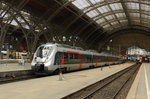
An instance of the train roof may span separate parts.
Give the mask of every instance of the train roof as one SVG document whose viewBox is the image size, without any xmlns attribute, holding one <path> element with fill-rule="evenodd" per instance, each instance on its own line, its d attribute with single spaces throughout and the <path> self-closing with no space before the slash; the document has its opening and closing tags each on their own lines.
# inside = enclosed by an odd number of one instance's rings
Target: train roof
<svg viewBox="0 0 150 99">
<path fill-rule="evenodd" d="M 80 47 L 72 46 L 65 44 L 53 43 L 45 43 L 47 44 L 43 44 L 40 46 L 50 45 L 54 45 L 58 47 L 68 48 L 77 50 L 81 50 L 84 51 L 84 49 Z"/>
<path fill-rule="evenodd" d="M 65 48 L 71 49 L 77 51 L 79 51 L 86 54 L 87 53 L 91 52 L 93 55 L 97 55 L 108 56 L 117 57 L 117 56 L 106 53 L 99 53 L 95 50 L 84 50 L 84 49 L 80 47 L 72 46 L 66 44 L 52 43 L 45 43 L 47 44 L 43 44 L 40 46 L 52 45 L 58 47 L 63 48 L 67 49 Z"/>
</svg>

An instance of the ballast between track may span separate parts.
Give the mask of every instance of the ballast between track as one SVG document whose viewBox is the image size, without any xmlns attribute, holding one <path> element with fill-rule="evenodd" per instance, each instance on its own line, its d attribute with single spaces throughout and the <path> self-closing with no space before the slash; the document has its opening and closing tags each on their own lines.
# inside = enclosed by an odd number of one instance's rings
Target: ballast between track
<svg viewBox="0 0 150 99">
<path fill-rule="evenodd" d="M 131 86 L 132 82 L 133 81 L 135 76 L 138 71 L 141 64 L 135 64 L 131 66 L 119 72 L 115 73 L 115 74 L 108 77 L 95 83 L 84 88 L 67 96 L 66 96 L 61 99 L 98 99 L 96 98 L 103 99 L 114 99 L 114 97 L 119 99 L 118 97 L 122 96 L 120 97 L 123 99 L 126 97 L 128 91 L 123 89 L 123 93 L 122 90 L 125 86 L 129 88 L 127 89 L 129 90 L 130 87 L 127 86 Z"/>
</svg>

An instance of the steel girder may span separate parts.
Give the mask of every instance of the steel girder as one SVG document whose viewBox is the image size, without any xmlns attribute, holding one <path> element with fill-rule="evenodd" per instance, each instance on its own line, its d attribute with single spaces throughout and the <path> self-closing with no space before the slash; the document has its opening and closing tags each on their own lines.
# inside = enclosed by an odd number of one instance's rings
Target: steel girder
<svg viewBox="0 0 150 99">
<path fill-rule="evenodd" d="M 0 33 L 0 59 L 1 57 L 1 53 L 2 47 L 1 46 L 3 45 L 7 31 L 8 31 L 9 26 L 13 20 L 13 19 L 16 15 L 18 11 L 22 9 L 26 4 L 28 1 L 26 0 L 22 0 L 22 2 L 21 2 L 16 6 L 17 10 L 17 12 L 15 13 L 13 13 L 11 8 L 14 6 L 11 6 L 5 8 L 8 9 L 6 11 L 2 11 L 1 15 L 3 15 L 1 21 L 0 25 L 1 24 L 0 30 L 1 28 Z M 6 16 L 9 17 L 7 20 L 5 24 L 3 22 L 3 20 L 6 15 L 12 15 L 10 16 Z M 5 6 L 7 5 L 3 3 L 5 2 L 1 1 L 0 3 L 5 5 Z M 15 3 L 13 1 L 10 3 Z M 5 9 L 0 9 L 3 10 Z M 4 25 L 2 25 L 3 23 Z"/>
<path fill-rule="evenodd" d="M 2 25 L 1 26 L 1 35 L 4 35 L 0 37 L 3 37 L 1 39 L 5 40 L 4 39 L 9 26 L 13 20 L 13 19 L 16 15 L 16 14 L 12 16 L 11 15 L 13 13 L 11 8 L 13 7 L 11 6 L 9 6 L 7 10 L 5 10 L 7 11 L 3 13 L 5 14 L 1 13 L 2 14 L 3 14 L 1 22 L 1 24 L 3 24 L 4 24 L 3 21 L 4 17 L 8 14 L 11 16 L 6 16 L 9 17 L 6 22 L 5 25 L 2 26 Z M 18 10 L 23 8 L 27 2 L 28 1 L 24 0 L 23 1 L 19 3 L 17 7 L 16 7 Z M 6 32 L 2 32 L 4 29 L 5 31 Z M 1 2 L 1 3 L 5 4 L 2 2 Z M 0 42 L 3 43 L 3 41 Z M 12 1 L 12 3 L 13 3 L 13 2 Z M 5 5 L 6 7 L 6 4 Z"/>
<path fill-rule="evenodd" d="M 89 7 L 83 9 L 83 11 L 88 11 L 88 12 L 93 10 L 99 7 L 101 7 L 109 4 L 120 3 L 130 3 L 130 2 L 134 3 L 138 3 L 142 4 L 150 5 L 150 4 L 149 0 L 147 3 L 143 2 L 141 2 L 141 0 L 140 1 L 130 0 L 122 0 L 124 1 L 120 0 L 114 0 L 110 1 L 110 0 L 109 1 L 103 0 L 105 1 L 95 4 L 94 8 L 93 6 L 89 6 Z M 148 3 L 149 1 L 149 4 Z"/>
<path fill-rule="evenodd" d="M 80 19 L 84 20 L 87 24 L 88 23 L 90 22 L 86 20 L 81 17 L 81 15 L 77 14 L 70 9 L 65 6 L 63 7 L 65 8 L 69 11 L 73 13 L 75 16 L 80 17 Z M 55 3 L 57 3 L 61 6 L 64 5 L 57 0 L 53 0 L 57 2 Z M 96 28 L 98 27 L 91 25 L 95 28 Z M 80 14 L 81 14 L 81 13 L 80 12 Z M 83 15 L 83 14 L 82 13 L 82 15 Z M 76 18 L 76 20 L 77 20 L 77 19 Z M 74 22 L 75 22 L 75 21 L 74 20 Z"/>
</svg>

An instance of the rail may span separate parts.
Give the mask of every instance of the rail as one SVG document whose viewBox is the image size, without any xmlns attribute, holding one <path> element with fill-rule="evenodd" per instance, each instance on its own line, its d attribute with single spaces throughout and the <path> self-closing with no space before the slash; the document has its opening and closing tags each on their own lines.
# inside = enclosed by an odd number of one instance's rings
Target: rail
<svg viewBox="0 0 150 99">
<path fill-rule="evenodd" d="M 129 67 L 121 71 L 102 80 L 95 83 L 80 90 L 69 95 L 62 98 L 63 99 L 92 99 L 90 98 L 95 99 L 113 99 L 117 97 L 117 95 L 118 97 L 120 92 L 121 94 L 121 90 L 125 88 L 123 87 L 132 79 L 133 81 L 133 76 L 135 76 L 140 66 L 140 64 L 136 64 L 134 65 Z"/>
</svg>

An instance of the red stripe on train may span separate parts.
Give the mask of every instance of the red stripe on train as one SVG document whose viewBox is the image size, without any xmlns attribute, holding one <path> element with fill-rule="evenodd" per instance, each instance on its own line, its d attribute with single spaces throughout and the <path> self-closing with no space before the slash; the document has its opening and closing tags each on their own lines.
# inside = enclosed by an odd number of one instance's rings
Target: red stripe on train
<svg viewBox="0 0 150 99">
<path fill-rule="evenodd" d="M 64 58 L 64 53 L 62 53 L 62 59 L 61 64 L 63 65 L 65 61 Z"/>
<path fill-rule="evenodd" d="M 96 67 L 97 65 L 98 67 L 98 56 L 95 56 Z"/>
<path fill-rule="evenodd" d="M 80 56 L 80 63 L 79 68 L 81 69 L 83 66 L 82 62 L 83 58 L 81 54 Z"/>
<path fill-rule="evenodd" d="M 80 70 L 83 66 L 82 61 L 83 59 L 81 58 L 83 58 L 81 53 L 73 51 L 67 51 L 65 52 L 72 53 L 79 54 L 80 55 L 79 58 L 80 56 L 80 61 L 79 68 Z"/>
<path fill-rule="evenodd" d="M 65 52 L 72 53 L 81 54 L 81 53 L 73 51 L 67 51 Z"/>
</svg>

